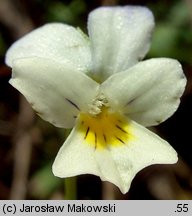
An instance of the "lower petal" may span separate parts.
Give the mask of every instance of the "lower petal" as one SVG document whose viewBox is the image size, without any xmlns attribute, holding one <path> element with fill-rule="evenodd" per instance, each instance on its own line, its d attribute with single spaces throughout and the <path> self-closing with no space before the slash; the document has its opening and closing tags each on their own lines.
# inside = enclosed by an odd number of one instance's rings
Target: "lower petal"
<svg viewBox="0 0 192 216">
<path fill-rule="evenodd" d="M 170 144 L 152 132 L 137 123 L 132 121 L 130 124 L 130 132 L 134 138 L 129 141 L 126 145 L 122 146 L 114 147 L 110 148 L 111 156 L 115 162 L 118 171 L 121 178 L 122 184 L 117 185 L 124 194 L 128 191 L 132 181 L 136 174 L 141 170 L 146 167 L 150 165 L 157 164 L 172 164 L 176 163 L 178 159 L 177 154 Z"/>
<path fill-rule="evenodd" d="M 80 115 L 76 126 L 60 150 L 53 165 L 53 174 L 60 177 L 68 177 L 83 174 L 93 174 L 98 176 L 103 180 L 111 182 L 121 189 L 122 194 L 128 192 L 133 179 L 138 172 L 145 167 L 154 164 L 171 164 L 177 162 L 177 154 L 173 148 L 164 140 L 145 128 L 132 121 L 127 121 L 122 116 L 121 120 L 125 121 L 116 130 L 111 127 L 111 134 L 103 124 L 108 124 L 107 119 L 105 121 L 101 121 L 100 127 L 106 135 L 107 139 L 101 138 L 99 129 L 92 126 L 90 121 Z M 112 124 L 116 125 L 114 119 L 110 115 L 111 123 Z M 130 135 L 126 137 L 122 135 L 125 131 Z M 103 118 L 99 115 L 99 119 Z M 96 121 L 94 116 L 93 121 Z M 82 124 L 87 126 L 85 128 Z"/>
<path fill-rule="evenodd" d="M 82 134 L 78 132 L 77 127 L 75 127 L 63 145 L 60 149 L 57 155 L 53 164 L 52 170 L 54 175 L 62 178 L 74 176 L 82 174 L 90 174 L 99 175 L 99 173 L 97 165 L 95 162 L 95 149 L 91 146 L 85 143 Z"/>
</svg>

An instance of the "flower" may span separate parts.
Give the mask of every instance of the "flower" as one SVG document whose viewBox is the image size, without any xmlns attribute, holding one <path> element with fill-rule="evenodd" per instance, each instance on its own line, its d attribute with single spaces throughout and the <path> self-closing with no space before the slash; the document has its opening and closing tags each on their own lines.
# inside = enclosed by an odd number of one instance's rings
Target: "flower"
<svg viewBox="0 0 192 216">
<path fill-rule="evenodd" d="M 153 15 L 147 8 L 136 6 L 127 6 L 123 7 L 104 7 L 96 9 L 89 14 L 88 23 L 89 38 L 79 30 L 67 25 L 55 23 L 46 25 L 35 30 L 14 43 L 7 52 L 6 61 L 13 71 L 10 83 L 23 94 L 32 106 L 43 119 L 48 121 L 58 127 L 73 128 L 71 133 L 59 151 L 53 165 L 53 172 L 56 177 L 68 177 L 87 173 L 97 175 L 103 180 L 109 181 L 118 186 L 122 193 L 127 192 L 134 177 L 141 169 L 152 164 L 171 164 L 177 162 L 177 152 L 165 141 L 144 127 L 157 125 L 171 116 L 177 109 L 186 84 L 186 79 L 183 73 L 182 68 L 178 61 L 167 58 L 158 58 L 141 61 L 149 49 L 151 35 L 154 25 Z"/>
</svg>

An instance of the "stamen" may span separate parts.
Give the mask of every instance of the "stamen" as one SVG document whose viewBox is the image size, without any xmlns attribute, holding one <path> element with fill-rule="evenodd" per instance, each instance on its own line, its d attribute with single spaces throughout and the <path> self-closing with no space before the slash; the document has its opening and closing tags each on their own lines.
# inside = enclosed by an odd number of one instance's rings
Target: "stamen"
<svg viewBox="0 0 192 216">
<path fill-rule="evenodd" d="M 98 115 L 100 113 L 103 106 L 108 107 L 108 102 L 106 98 L 103 93 L 99 92 L 92 102 L 90 106 L 90 107 L 89 113 L 92 115 Z"/>
</svg>

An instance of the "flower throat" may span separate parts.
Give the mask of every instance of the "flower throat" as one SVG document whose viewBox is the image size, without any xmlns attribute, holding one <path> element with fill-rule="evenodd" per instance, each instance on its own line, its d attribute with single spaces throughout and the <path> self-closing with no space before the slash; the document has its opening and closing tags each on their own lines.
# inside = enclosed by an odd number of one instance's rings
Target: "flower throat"
<svg viewBox="0 0 192 216">
<path fill-rule="evenodd" d="M 79 132 L 82 133 L 86 142 L 87 143 L 91 145 L 96 149 L 98 150 L 106 148 L 108 148 L 121 145 L 126 145 L 131 137 L 131 134 L 129 133 L 130 129 L 130 125 L 128 123 L 127 119 L 118 113 L 110 112 L 108 107 L 102 105 L 98 114 L 92 114 L 82 113 L 80 114 L 79 123 Z"/>
</svg>

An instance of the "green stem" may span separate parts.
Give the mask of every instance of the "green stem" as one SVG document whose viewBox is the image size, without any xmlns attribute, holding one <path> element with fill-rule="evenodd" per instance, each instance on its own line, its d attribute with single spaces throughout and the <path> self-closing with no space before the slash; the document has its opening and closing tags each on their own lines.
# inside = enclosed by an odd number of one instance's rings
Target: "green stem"
<svg viewBox="0 0 192 216">
<path fill-rule="evenodd" d="M 77 198 L 77 178 L 75 177 L 69 177 L 71 178 L 67 178 L 64 180 L 65 192 L 65 199 L 68 200 L 76 200 Z"/>
</svg>

